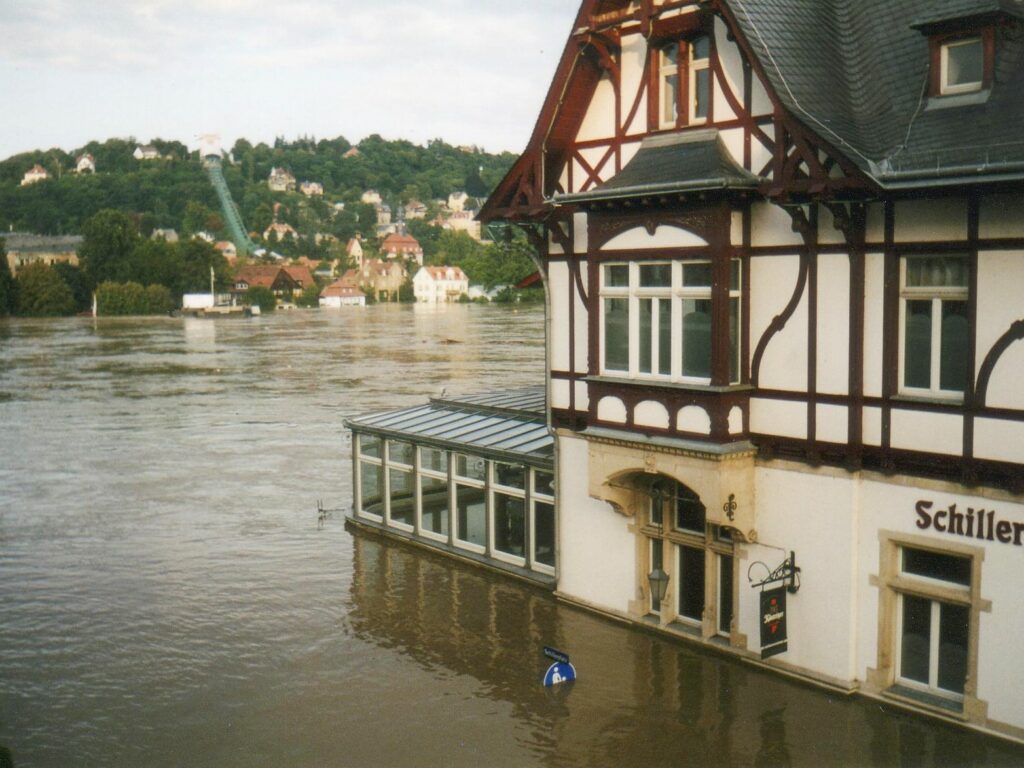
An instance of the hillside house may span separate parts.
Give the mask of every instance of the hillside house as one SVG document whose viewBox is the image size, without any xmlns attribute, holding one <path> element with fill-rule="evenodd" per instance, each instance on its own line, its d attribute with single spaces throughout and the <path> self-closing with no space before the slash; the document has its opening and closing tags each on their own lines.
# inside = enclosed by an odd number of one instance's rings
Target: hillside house
<svg viewBox="0 0 1024 768">
<path fill-rule="evenodd" d="M 356 265 L 361 269 L 363 261 L 363 250 L 360 237 L 357 236 L 350 239 L 346 246 L 346 253 L 351 263 Z"/>
<path fill-rule="evenodd" d="M 1000 0 L 676 0 L 582 2 L 528 147 L 479 213 L 482 221 L 523 226 L 543 256 L 549 321 L 546 409 L 554 434 L 555 583 L 560 599 L 802 680 L 1020 741 L 1024 739 L 1024 669 L 1015 653 L 1024 619 L 1020 590 L 1024 544 L 1024 247 L 1024 43 L 1024 5 Z M 482 503 L 499 470 L 488 459 L 468 486 L 485 489 L 472 519 L 446 495 L 388 494 L 388 467 L 446 466 L 470 449 L 431 440 L 411 462 L 399 419 L 383 416 L 351 421 L 357 453 L 354 521 L 531 577 L 530 547 L 507 547 L 508 517 Z M 433 402 L 408 423 L 411 436 L 443 403 Z"/>
<path fill-rule="evenodd" d="M 417 219 L 421 220 L 426 218 L 428 210 L 427 206 L 419 200 L 414 199 L 409 201 L 405 206 L 405 219 L 408 220 Z"/>
<path fill-rule="evenodd" d="M 268 241 L 279 242 L 283 241 L 286 237 L 290 237 L 294 239 L 298 239 L 298 233 L 291 225 L 282 222 L 274 221 L 267 227 L 262 236 L 264 240 Z"/>
<path fill-rule="evenodd" d="M 90 154 L 83 154 L 76 159 L 76 164 L 74 172 L 80 174 L 96 172 L 96 166 L 94 157 Z"/>
<path fill-rule="evenodd" d="M 419 242 L 413 237 L 405 233 L 394 233 L 387 236 L 381 245 L 381 252 L 389 259 L 414 260 L 418 265 L 423 266 L 423 249 Z"/>
<path fill-rule="evenodd" d="M 482 236 L 481 223 L 476 219 L 472 213 L 465 211 L 454 213 L 443 221 L 441 225 L 444 229 L 455 232 L 464 232 L 474 240 L 480 241 Z"/>
<path fill-rule="evenodd" d="M 219 241 L 214 244 L 215 249 L 221 254 L 230 266 L 234 266 L 237 262 L 238 257 L 237 248 L 233 242 L 229 241 Z"/>
<path fill-rule="evenodd" d="M 457 191 L 450 194 L 446 203 L 447 207 L 451 212 L 456 213 L 463 212 L 465 209 L 469 200 L 469 197 L 465 191 Z"/>
<path fill-rule="evenodd" d="M 271 191 L 276 192 L 293 192 L 296 188 L 296 179 L 294 175 L 284 168 L 273 167 L 268 178 L 268 186 Z"/>
<path fill-rule="evenodd" d="M 179 241 L 179 236 L 176 230 L 172 228 L 155 228 L 150 235 L 150 240 L 163 240 L 169 243 L 175 243 Z"/>
<path fill-rule="evenodd" d="M 45 168 L 39 164 L 35 164 L 32 168 L 25 172 L 19 186 L 25 187 L 48 179 L 50 175 Z"/>
<path fill-rule="evenodd" d="M 318 182 L 305 181 L 300 184 L 300 190 L 302 194 L 308 197 L 323 197 L 324 191 L 322 184 Z"/>
<path fill-rule="evenodd" d="M 369 189 L 362 193 L 361 197 L 361 201 L 363 204 L 372 205 L 376 207 L 383 204 L 383 199 L 377 190 Z"/>
<path fill-rule="evenodd" d="M 235 277 L 231 291 L 234 298 L 243 299 L 252 287 L 263 287 L 269 289 L 278 299 L 290 299 L 294 292 L 301 288 L 284 267 L 276 265 L 248 265 L 241 268 Z"/>
<path fill-rule="evenodd" d="M 311 286 L 315 286 L 316 284 L 309 266 L 302 264 L 293 264 L 289 265 L 284 265 L 283 268 L 293 280 L 300 291 Z"/>
<path fill-rule="evenodd" d="M 368 293 L 374 296 L 376 300 L 389 302 L 398 300 L 398 294 L 408 275 L 407 271 L 399 262 L 376 259 L 366 259 L 357 272 L 360 286 Z M 349 282 L 347 274 L 343 280 Z"/>
<path fill-rule="evenodd" d="M 159 150 L 153 145 L 140 146 L 142 145 L 136 147 L 133 156 L 136 160 L 145 161 L 157 160 L 161 158 Z"/>
</svg>

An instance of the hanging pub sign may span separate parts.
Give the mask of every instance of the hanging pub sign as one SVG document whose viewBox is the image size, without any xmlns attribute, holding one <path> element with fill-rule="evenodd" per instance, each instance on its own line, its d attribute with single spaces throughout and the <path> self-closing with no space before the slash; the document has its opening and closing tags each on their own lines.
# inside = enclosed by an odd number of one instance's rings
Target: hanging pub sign
<svg viewBox="0 0 1024 768">
<path fill-rule="evenodd" d="M 562 683 L 574 681 L 576 678 L 576 671 L 574 667 L 571 663 L 568 655 L 550 647 L 544 647 L 544 655 L 554 660 L 554 663 L 550 666 L 545 674 L 543 682 L 544 686 L 551 687 Z"/>
<path fill-rule="evenodd" d="M 786 652 L 788 648 L 786 617 L 786 604 L 787 590 L 785 586 L 781 586 L 761 592 L 760 597 L 761 627 L 761 660 Z"/>
</svg>

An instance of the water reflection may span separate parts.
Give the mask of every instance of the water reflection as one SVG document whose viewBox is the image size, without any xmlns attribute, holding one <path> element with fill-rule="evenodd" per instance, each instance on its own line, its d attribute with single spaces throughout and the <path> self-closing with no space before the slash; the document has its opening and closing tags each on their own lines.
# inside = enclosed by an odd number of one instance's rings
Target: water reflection
<svg viewBox="0 0 1024 768">
<path fill-rule="evenodd" d="M 769 675 L 735 661 L 612 624 L 558 603 L 544 592 L 370 534 L 354 533 L 350 619 L 357 638 L 400 652 L 442 681 L 454 675 L 475 678 L 485 697 L 511 705 L 518 724 L 517 739 L 542 764 L 556 766 L 578 765 L 755 766 L 762 768 L 844 765 L 910 766 L 947 764 L 967 766 L 1019 765 L 1024 753 L 1016 748 L 879 707 L 877 703 L 834 696 Z M 571 688 L 546 690 L 539 684 L 548 662 L 541 653 L 545 644 L 570 652 L 580 677 Z"/>
</svg>

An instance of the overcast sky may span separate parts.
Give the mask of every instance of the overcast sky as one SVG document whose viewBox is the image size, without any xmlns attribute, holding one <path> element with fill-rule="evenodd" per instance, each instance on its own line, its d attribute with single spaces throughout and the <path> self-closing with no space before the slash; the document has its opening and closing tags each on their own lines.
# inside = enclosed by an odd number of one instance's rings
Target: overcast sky
<svg viewBox="0 0 1024 768">
<path fill-rule="evenodd" d="M 91 140 L 133 136 L 143 142 L 156 138 L 177 139 L 194 147 L 197 135 L 217 132 L 228 149 L 238 137 L 270 143 L 275 136 L 331 138 L 342 135 L 354 142 L 372 133 L 423 143 L 436 136 L 454 144 L 475 144 L 493 152 L 524 148 L 579 6 L 579 0 L 436 0 L 430 3 L 393 0 L 0 0 L 0 105 L 0 159 L 22 151 L 59 147 L 71 151 Z"/>
</svg>

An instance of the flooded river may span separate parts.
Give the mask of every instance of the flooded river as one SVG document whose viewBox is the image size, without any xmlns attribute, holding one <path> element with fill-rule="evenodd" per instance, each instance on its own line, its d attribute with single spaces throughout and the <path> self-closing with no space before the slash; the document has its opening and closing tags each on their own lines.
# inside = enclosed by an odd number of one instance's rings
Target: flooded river
<svg viewBox="0 0 1024 768">
<path fill-rule="evenodd" d="M 841 698 L 560 605 L 545 593 L 409 548 L 345 531 L 341 512 L 318 524 L 316 503 L 337 509 L 351 504 L 351 449 L 341 421 L 349 415 L 416 404 L 444 388 L 459 393 L 539 383 L 543 375 L 543 312 L 535 308 L 456 306 L 439 309 L 377 306 L 362 311 L 281 313 L 251 320 L 120 320 L 0 321 L 0 745 L 11 751 L 15 766 L 216 766 L 633 766 L 1022 765 L 1024 750 L 862 701 Z M 570 651 L 581 679 L 552 692 L 541 688 L 544 644 Z"/>
</svg>

